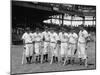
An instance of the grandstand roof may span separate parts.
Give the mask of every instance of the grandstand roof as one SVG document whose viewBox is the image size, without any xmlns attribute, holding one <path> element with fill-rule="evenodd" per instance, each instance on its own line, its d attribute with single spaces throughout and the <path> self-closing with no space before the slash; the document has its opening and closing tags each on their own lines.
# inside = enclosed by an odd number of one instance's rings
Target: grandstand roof
<svg viewBox="0 0 100 75">
<path fill-rule="evenodd" d="M 96 15 L 96 6 L 86 5 L 82 5 L 68 4 L 51 3 L 47 3 L 35 2 L 31 2 L 19 1 L 15 1 L 13 0 L 12 3 L 12 20 L 16 19 L 13 17 L 17 17 L 19 19 L 23 18 L 22 19 L 22 20 L 26 18 L 25 17 L 32 21 L 33 20 L 36 22 L 41 22 L 39 21 L 43 22 L 42 21 L 49 18 L 49 16 L 55 15 L 58 14 L 63 14 L 65 13 L 69 15 L 76 15 L 82 17 L 87 16 L 91 16 L 95 17 Z"/>
</svg>

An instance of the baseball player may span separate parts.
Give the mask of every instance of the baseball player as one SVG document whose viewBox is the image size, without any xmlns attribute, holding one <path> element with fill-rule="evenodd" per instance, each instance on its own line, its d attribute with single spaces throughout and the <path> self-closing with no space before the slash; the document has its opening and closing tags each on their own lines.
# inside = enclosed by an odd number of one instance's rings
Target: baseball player
<svg viewBox="0 0 100 75">
<path fill-rule="evenodd" d="M 23 41 L 24 45 L 25 43 L 24 49 L 25 47 L 25 52 L 24 52 L 27 62 L 27 64 L 30 64 L 31 62 L 33 51 L 33 50 L 32 37 L 30 31 L 30 29 L 28 28 L 26 28 L 26 32 L 24 33 L 22 37 Z M 23 61 L 23 60 L 22 59 L 22 61 Z"/>
<path fill-rule="evenodd" d="M 35 52 L 36 62 L 39 62 L 40 60 L 40 50 L 42 38 L 42 34 L 40 33 L 38 28 L 36 28 L 36 32 L 34 33 L 35 45 Z"/>
<path fill-rule="evenodd" d="M 80 31 L 79 32 L 78 45 L 78 56 L 80 60 L 80 66 L 84 61 L 84 65 L 87 66 L 87 60 L 86 47 L 88 35 L 88 32 L 84 29 L 82 25 L 80 27 L 79 25 Z"/>
<path fill-rule="evenodd" d="M 42 33 L 43 37 L 44 45 L 43 53 L 43 57 L 46 62 L 48 61 L 48 55 L 49 43 L 50 40 L 49 37 L 48 29 L 49 28 L 45 27 L 45 31 Z"/>
<path fill-rule="evenodd" d="M 40 48 L 39 53 L 40 51 L 39 56 L 39 62 L 43 63 L 43 56 L 44 52 L 43 54 L 44 50 L 44 40 L 43 35 L 43 31 L 40 31 L 41 38 L 40 39 Z"/>
<path fill-rule="evenodd" d="M 78 35 L 76 34 L 74 29 L 72 27 L 71 33 L 69 35 L 69 46 L 68 55 L 71 60 L 71 62 L 70 60 L 71 64 L 74 64 L 75 55 L 74 55 L 76 48 L 77 50 L 77 45 Z"/>
<path fill-rule="evenodd" d="M 34 31 L 32 31 L 31 35 L 32 37 L 33 47 L 33 51 L 32 62 L 35 58 L 35 40 Z"/>
<path fill-rule="evenodd" d="M 55 36 L 56 44 L 54 52 L 54 62 L 58 62 L 59 57 L 60 45 L 61 44 L 59 36 L 59 31 L 54 32 L 56 33 Z"/>
<path fill-rule="evenodd" d="M 64 52 L 65 50 L 65 56 L 64 54 L 65 58 L 63 66 L 64 65 L 66 64 L 66 61 L 68 61 L 68 48 L 69 36 L 68 32 L 66 32 L 67 30 L 68 29 L 64 30 L 64 35 L 65 47 Z"/>
<path fill-rule="evenodd" d="M 67 60 L 67 55 L 66 55 L 68 46 L 67 42 L 68 40 L 67 36 L 68 38 L 68 34 L 66 33 L 65 32 L 63 27 L 62 32 L 59 33 L 59 35 L 61 43 L 61 47 L 60 54 L 62 63 L 63 62 L 66 56 L 66 58 Z M 64 62 L 64 64 L 65 64 L 65 63 Z"/>
<path fill-rule="evenodd" d="M 50 33 L 50 47 L 51 55 L 51 59 L 50 64 L 52 64 L 54 59 L 56 58 L 54 57 L 56 53 L 55 49 L 56 51 L 56 39 L 57 35 L 54 31 L 53 28 Z"/>
</svg>

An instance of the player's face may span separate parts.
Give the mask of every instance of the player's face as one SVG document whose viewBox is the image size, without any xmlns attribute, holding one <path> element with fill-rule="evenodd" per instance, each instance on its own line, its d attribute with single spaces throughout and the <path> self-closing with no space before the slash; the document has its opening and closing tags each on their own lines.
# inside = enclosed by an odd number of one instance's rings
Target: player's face
<svg viewBox="0 0 100 75">
<path fill-rule="evenodd" d="M 44 29 L 46 30 L 47 33 L 48 31 L 48 29 Z"/>
<path fill-rule="evenodd" d="M 30 33 L 30 30 L 25 31 L 28 33 Z"/>
<path fill-rule="evenodd" d="M 59 31 L 57 29 L 57 33 L 59 33 Z"/>
<path fill-rule="evenodd" d="M 39 30 L 36 30 L 37 33 L 39 33 Z"/>
<path fill-rule="evenodd" d="M 34 33 L 34 31 L 31 32 Z"/>
<path fill-rule="evenodd" d="M 72 30 L 72 33 L 74 33 L 74 30 Z"/>
<path fill-rule="evenodd" d="M 81 30 L 83 30 L 83 27 L 78 28 Z"/>
<path fill-rule="evenodd" d="M 30 30 L 30 33 L 32 33 L 32 30 Z"/>
<path fill-rule="evenodd" d="M 62 33 L 64 33 L 64 30 L 62 30 Z"/>
<path fill-rule="evenodd" d="M 53 31 L 55 30 L 51 30 L 51 33 L 55 32 Z"/>
<path fill-rule="evenodd" d="M 67 30 L 63 31 L 66 33 L 67 33 Z"/>
</svg>

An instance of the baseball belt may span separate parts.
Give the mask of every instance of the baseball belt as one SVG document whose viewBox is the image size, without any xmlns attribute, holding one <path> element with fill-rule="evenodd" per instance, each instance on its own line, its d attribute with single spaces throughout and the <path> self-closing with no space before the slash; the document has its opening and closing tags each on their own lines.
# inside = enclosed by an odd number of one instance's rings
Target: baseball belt
<svg viewBox="0 0 100 75">
<path fill-rule="evenodd" d="M 34 44 L 32 43 L 24 43 L 27 44 Z"/>
<path fill-rule="evenodd" d="M 35 43 L 40 43 L 42 41 L 35 41 Z"/>
<path fill-rule="evenodd" d="M 78 43 L 82 44 L 86 44 L 86 42 L 82 42 L 78 41 Z"/>
<path fill-rule="evenodd" d="M 51 42 L 49 41 L 43 41 L 46 42 Z"/>
<path fill-rule="evenodd" d="M 57 43 L 55 42 L 49 42 L 52 43 Z"/>
<path fill-rule="evenodd" d="M 74 45 L 77 43 L 68 43 Z"/>
<path fill-rule="evenodd" d="M 60 42 L 63 43 L 69 43 L 67 42 Z"/>
</svg>

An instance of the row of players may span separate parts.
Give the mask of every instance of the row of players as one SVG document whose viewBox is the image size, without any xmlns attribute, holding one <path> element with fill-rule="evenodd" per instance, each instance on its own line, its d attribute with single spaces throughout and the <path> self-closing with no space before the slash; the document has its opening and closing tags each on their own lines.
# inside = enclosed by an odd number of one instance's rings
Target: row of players
<svg viewBox="0 0 100 75">
<path fill-rule="evenodd" d="M 74 32 L 76 31 L 73 28 L 69 33 L 65 30 L 68 30 L 63 28 L 58 32 L 54 31 L 54 29 L 52 29 L 48 30 L 47 26 L 43 32 L 39 31 L 38 27 L 37 29 L 36 27 L 36 32 L 32 33 L 29 28 L 26 28 L 26 32 L 24 33 L 22 37 L 24 44 L 24 49 L 25 47 L 24 54 L 25 56 L 23 57 L 26 57 L 27 63 L 31 63 L 33 54 L 35 55 L 36 62 L 37 61 L 41 61 L 42 64 L 44 60 L 45 61 L 48 61 L 48 55 L 50 52 L 50 64 L 52 64 L 55 59 L 57 62 L 60 56 L 60 61 L 63 61 L 63 65 L 65 65 L 67 61 L 68 64 L 69 59 L 72 64 L 74 63 L 75 56 L 76 58 L 75 54 L 77 51 L 77 58 L 79 58 L 80 62 L 80 64 L 85 64 L 83 65 L 87 66 L 87 55 L 86 51 L 87 39 L 89 35 L 87 31 L 82 27 L 84 26 L 79 26 L 79 28 L 80 30 L 78 34 Z M 22 62 L 23 64 L 23 60 L 22 58 Z M 41 60 L 40 58 L 41 56 Z"/>
</svg>

